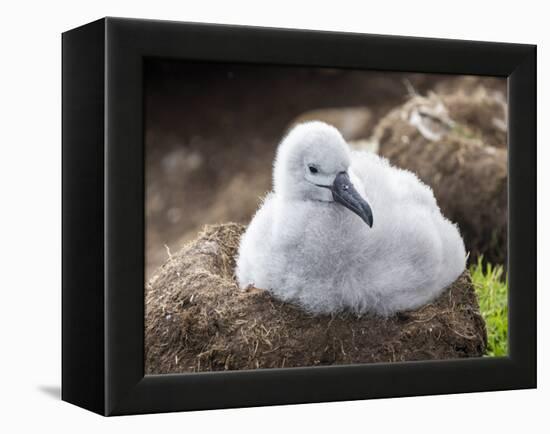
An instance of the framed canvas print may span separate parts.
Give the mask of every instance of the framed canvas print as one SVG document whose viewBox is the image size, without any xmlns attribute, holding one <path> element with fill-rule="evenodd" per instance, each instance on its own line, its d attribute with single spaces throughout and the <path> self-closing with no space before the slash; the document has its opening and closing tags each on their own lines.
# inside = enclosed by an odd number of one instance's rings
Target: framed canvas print
<svg viewBox="0 0 550 434">
<path fill-rule="evenodd" d="M 63 178 L 62 399 L 100 414 L 112 415 L 529 388 L 536 387 L 536 47 L 527 45 L 106 18 L 63 33 Z"/>
</svg>

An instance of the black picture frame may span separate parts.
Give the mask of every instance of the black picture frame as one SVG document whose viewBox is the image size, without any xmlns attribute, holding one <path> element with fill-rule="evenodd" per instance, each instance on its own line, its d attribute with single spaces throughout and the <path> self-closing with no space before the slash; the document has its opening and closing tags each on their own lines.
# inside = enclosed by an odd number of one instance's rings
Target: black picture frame
<svg viewBox="0 0 550 434">
<path fill-rule="evenodd" d="M 421 395 L 504 390 L 536 387 L 536 46 L 530 45 L 307 31 L 111 18 L 105 18 L 62 34 L 63 199 L 62 262 L 62 399 L 103 415 L 114 415 Z M 375 70 L 486 75 L 508 78 L 509 123 L 509 357 L 434 361 L 144 376 L 144 158 L 143 61 L 148 57 L 285 65 L 318 66 Z"/>
</svg>

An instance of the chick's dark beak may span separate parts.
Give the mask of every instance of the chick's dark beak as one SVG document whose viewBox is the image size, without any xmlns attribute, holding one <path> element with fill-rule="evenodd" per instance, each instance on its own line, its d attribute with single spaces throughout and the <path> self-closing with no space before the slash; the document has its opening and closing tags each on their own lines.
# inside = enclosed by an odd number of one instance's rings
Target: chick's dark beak
<svg viewBox="0 0 550 434">
<path fill-rule="evenodd" d="M 336 177 L 331 188 L 333 199 L 338 203 L 344 206 L 356 214 L 371 228 L 373 224 L 373 216 L 371 208 L 367 201 L 364 199 L 354 187 L 347 172 L 340 172 Z"/>
</svg>

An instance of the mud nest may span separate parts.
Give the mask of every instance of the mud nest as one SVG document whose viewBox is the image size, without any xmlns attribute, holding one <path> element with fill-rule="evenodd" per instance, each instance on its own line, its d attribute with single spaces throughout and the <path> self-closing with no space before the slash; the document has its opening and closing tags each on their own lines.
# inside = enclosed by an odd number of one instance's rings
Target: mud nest
<svg viewBox="0 0 550 434">
<path fill-rule="evenodd" d="M 507 111 L 504 96 L 500 93 L 478 88 L 469 94 L 458 92 L 443 95 L 431 94 L 427 97 L 415 96 L 382 118 L 375 128 L 372 140 L 378 143 L 380 154 L 387 158 L 395 165 L 413 171 L 426 183 L 431 186 L 444 215 L 452 221 L 458 223 L 467 248 L 474 261 L 480 253 L 491 263 L 505 264 L 507 255 Z"/>
<path fill-rule="evenodd" d="M 146 320 L 145 341 L 147 374 L 309 366 L 358 363 L 460 358 L 482 356 L 486 346 L 486 332 L 469 276 L 466 272 L 433 303 L 415 311 L 406 312 L 389 318 L 343 314 L 328 316 L 311 316 L 296 307 L 273 298 L 265 291 L 253 288 L 247 291 L 240 291 L 233 277 L 234 259 L 244 226 L 231 223 L 222 225 L 207 226 L 198 237 L 169 258 L 146 286 Z"/>
</svg>

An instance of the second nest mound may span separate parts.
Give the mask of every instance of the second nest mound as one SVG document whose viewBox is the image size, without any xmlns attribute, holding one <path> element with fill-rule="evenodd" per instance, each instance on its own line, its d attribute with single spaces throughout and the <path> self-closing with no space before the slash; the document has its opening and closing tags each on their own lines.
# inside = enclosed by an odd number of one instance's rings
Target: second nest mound
<svg viewBox="0 0 550 434">
<path fill-rule="evenodd" d="M 239 240 L 245 228 L 241 225 L 231 223 L 206 227 L 196 240 L 185 246 L 159 269 L 146 287 L 146 325 L 145 330 L 146 374 L 311 366 L 339 364 L 440 359 L 482 356 L 486 345 L 485 324 L 480 314 L 469 274 L 466 272 L 434 302 L 415 311 L 406 312 L 389 318 L 343 314 L 328 316 L 311 316 L 295 306 L 273 299 L 268 292 L 253 288 L 248 291 L 240 291 L 234 279 L 233 273 Z"/>
</svg>

